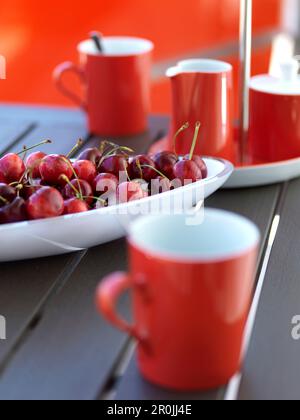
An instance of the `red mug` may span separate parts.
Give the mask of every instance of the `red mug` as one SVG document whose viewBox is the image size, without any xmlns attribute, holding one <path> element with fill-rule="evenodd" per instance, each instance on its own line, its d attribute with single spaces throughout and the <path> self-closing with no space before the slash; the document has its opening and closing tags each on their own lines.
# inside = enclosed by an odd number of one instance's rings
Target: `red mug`
<svg viewBox="0 0 300 420">
<path fill-rule="evenodd" d="M 67 62 L 60 65 L 54 70 L 54 80 L 59 90 L 87 112 L 90 132 L 97 135 L 106 136 L 126 136 L 139 134 L 147 130 L 147 119 L 150 108 L 151 59 L 154 45 L 148 40 L 130 37 L 104 37 L 103 42 L 103 54 L 98 52 L 92 40 L 88 40 L 79 44 L 78 49 L 80 57 L 80 66 Z M 86 91 L 86 96 L 83 100 L 66 88 L 61 77 L 67 72 L 75 72 L 80 78 Z"/>
<path fill-rule="evenodd" d="M 192 226 L 188 224 L 185 215 L 163 216 L 151 216 L 140 219 L 132 224 L 129 238 L 130 260 L 130 273 L 115 273 L 102 280 L 97 291 L 96 299 L 99 311 L 118 328 L 136 338 L 138 342 L 138 363 L 142 375 L 151 382 L 163 387 L 181 391 L 206 390 L 224 385 L 240 368 L 243 339 L 243 335 L 249 311 L 253 289 L 258 246 L 260 236 L 257 228 L 248 219 L 223 211 L 210 209 L 205 211 L 204 223 Z M 117 315 L 115 308 L 119 297 L 127 289 L 132 289 L 135 325 L 131 326 Z"/>
<path fill-rule="evenodd" d="M 233 161 L 235 156 L 234 151 L 233 96 L 233 70 L 231 65 L 225 62 L 215 60 L 199 59 L 180 61 L 177 66 L 169 69 L 166 74 L 171 80 L 173 105 L 171 133 L 169 139 L 169 149 L 173 149 L 173 139 L 175 134 L 180 127 L 187 122 L 191 123 L 189 129 L 183 132 L 178 139 L 176 147 L 179 154 L 184 155 L 190 152 L 193 135 L 194 126 L 197 121 L 201 121 L 201 137 L 197 145 L 195 150 L 197 154 L 218 157 Z"/>
<path fill-rule="evenodd" d="M 282 77 L 280 78 L 267 75 L 257 76 L 252 79 L 250 85 L 250 118 L 249 137 L 250 153 L 256 162 L 273 162 L 286 160 L 300 157 L 300 79 L 297 75 L 299 65 L 297 61 L 293 60 L 288 63 L 282 65 Z"/>
</svg>

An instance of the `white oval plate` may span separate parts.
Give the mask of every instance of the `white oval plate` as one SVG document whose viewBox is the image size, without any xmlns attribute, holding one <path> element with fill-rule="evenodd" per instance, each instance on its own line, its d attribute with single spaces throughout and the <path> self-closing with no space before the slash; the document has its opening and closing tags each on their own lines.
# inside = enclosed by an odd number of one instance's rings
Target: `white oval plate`
<svg viewBox="0 0 300 420">
<path fill-rule="evenodd" d="M 300 177 L 300 158 L 296 158 L 289 160 L 271 163 L 250 165 L 251 166 L 236 167 L 232 175 L 222 188 L 232 189 L 237 188 L 254 187 L 284 182 L 295 178 Z"/>
<path fill-rule="evenodd" d="M 232 164 L 222 159 L 204 158 L 208 168 L 208 179 L 168 192 L 159 195 L 120 205 L 73 215 L 62 216 L 57 218 L 0 225 L 1 240 L 0 245 L 0 262 L 15 261 L 63 254 L 82 250 L 121 238 L 126 234 L 127 227 L 131 220 L 150 211 L 174 211 L 182 208 L 189 209 L 214 193 L 226 182 L 232 173 L 234 168 Z"/>
</svg>

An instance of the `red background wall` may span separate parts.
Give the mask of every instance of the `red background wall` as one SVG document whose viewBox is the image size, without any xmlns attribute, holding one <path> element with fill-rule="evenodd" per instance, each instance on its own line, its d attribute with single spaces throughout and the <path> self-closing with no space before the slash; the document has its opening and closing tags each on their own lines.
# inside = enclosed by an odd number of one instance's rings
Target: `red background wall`
<svg viewBox="0 0 300 420">
<path fill-rule="evenodd" d="M 79 41 L 85 38 L 91 29 L 97 29 L 108 35 L 132 35 L 146 37 L 152 39 L 156 43 L 155 64 L 165 59 L 176 60 L 178 56 L 209 49 L 238 39 L 239 0 L 87 0 L 83 2 L 77 2 L 73 0 L 0 0 L 0 54 L 5 55 L 7 59 L 7 81 L 1 82 L 0 101 L 8 101 L 72 105 L 56 91 L 51 80 L 52 69 L 59 63 L 66 60 L 76 60 L 76 46 Z M 254 0 L 254 25 L 255 35 L 279 26 L 280 22 L 282 0 Z M 169 107 L 169 83 L 163 79 L 155 82 L 153 86 L 153 109 L 157 111 L 167 111 Z M 263 47 L 254 53 L 254 73 L 266 71 L 268 67 L 270 48 Z M 237 65 L 236 57 L 223 57 Z M 76 84 L 75 80 L 70 82 Z"/>
</svg>

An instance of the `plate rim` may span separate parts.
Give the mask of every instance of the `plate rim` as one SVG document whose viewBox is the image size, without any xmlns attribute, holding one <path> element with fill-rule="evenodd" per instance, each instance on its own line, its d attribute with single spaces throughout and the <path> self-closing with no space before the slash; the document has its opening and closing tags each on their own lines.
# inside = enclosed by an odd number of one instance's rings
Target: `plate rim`
<svg viewBox="0 0 300 420">
<path fill-rule="evenodd" d="M 278 161 L 261 163 L 244 165 L 235 165 L 235 169 L 234 170 L 235 172 L 239 171 L 248 170 L 260 169 L 264 168 L 286 166 L 290 165 L 294 163 L 300 163 L 300 157 L 296 157 L 298 158 L 294 158 Z"/>
</svg>

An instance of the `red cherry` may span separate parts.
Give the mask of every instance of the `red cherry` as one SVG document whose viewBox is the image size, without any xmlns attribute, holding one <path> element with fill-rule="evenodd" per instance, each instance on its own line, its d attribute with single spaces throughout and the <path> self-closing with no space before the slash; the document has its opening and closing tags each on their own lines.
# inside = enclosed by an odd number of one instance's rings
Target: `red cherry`
<svg viewBox="0 0 300 420">
<path fill-rule="evenodd" d="M 134 179 L 136 180 L 132 180 L 132 182 L 137 183 L 139 184 L 143 191 L 149 193 L 149 183 L 147 182 L 143 179 Z"/>
<path fill-rule="evenodd" d="M 26 200 L 39 190 L 39 189 L 43 187 L 42 180 L 38 178 L 37 178 L 28 183 L 23 185 L 23 187 L 20 191 L 21 196 Z"/>
<path fill-rule="evenodd" d="M 172 188 L 171 183 L 168 179 L 164 177 L 158 176 L 157 178 L 152 180 L 151 183 L 151 195 L 155 195 L 163 193 L 171 190 Z"/>
<path fill-rule="evenodd" d="M 62 215 L 64 210 L 64 201 L 62 196 L 59 191 L 54 188 L 50 187 L 42 187 L 35 193 L 30 197 L 26 203 L 27 212 L 30 219 L 42 219 L 56 217 Z"/>
<path fill-rule="evenodd" d="M 96 167 L 94 163 L 88 160 L 77 160 L 77 161 L 73 163 L 73 167 L 78 178 L 86 181 L 90 183 L 92 183 L 96 176 L 97 176 L 97 172 Z"/>
<path fill-rule="evenodd" d="M 4 178 L 8 184 L 12 183 L 13 182 L 17 182 L 21 179 L 24 174 L 26 169 L 23 160 L 16 154 L 11 153 L 6 155 L 0 159 L 0 168 L 1 178 Z"/>
<path fill-rule="evenodd" d="M 10 203 L 17 197 L 17 193 L 15 188 L 4 183 L 0 183 L 0 207 L 4 207 L 6 204 Z M 7 203 L 4 202 L 6 201 Z"/>
<path fill-rule="evenodd" d="M 189 155 L 186 155 L 181 161 L 177 162 L 174 168 L 174 173 L 176 178 L 181 181 L 182 185 L 186 185 L 187 182 L 196 182 L 203 179 L 202 169 L 202 165 L 199 159 L 201 159 L 198 155 L 196 158 L 194 154 L 195 148 L 198 140 L 201 124 L 198 120 L 195 125 L 195 129 L 192 143 Z M 188 123 L 179 130 L 177 134 L 189 127 Z"/>
<path fill-rule="evenodd" d="M 117 195 L 118 203 L 125 203 L 144 198 L 144 192 L 140 185 L 138 183 L 134 182 L 124 182 L 119 185 L 117 189 Z"/>
<path fill-rule="evenodd" d="M 63 174 L 70 180 L 73 176 L 73 170 L 72 165 L 69 159 L 64 156 L 60 155 L 48 155 L 41 160 L 40 167 L 40 171 L 42 180 L 48 184 L 53 185 L 65 185 L 66 181 L 62 177 Z"/>
<path fill-rule="evenodd" d="M 206 164 L 202 158 L 198 155 L 194 155 L 191 160 L 197 164 L 197 166 L 201 169 L 202 177 L 203 179 L 207 178 L 208 174 L 208 169 Z M 190 160 L 190 156 L 188 155 L 187 154 L 184 158 L 184 160 Z"/>
<path fill-rule="evenodd" d="M 0 183 L 6 183 L 6 180 L 3 173 L 1 171 L 0 173 Z"/>
<path fill-rule="evenodd" d="M 90 185 L 87 181 L 82 180 L 78 179 L 74 179 L 68 184 L 64 187 L 63 192 L 63 196 L 66 200 L 74 198 L 81 199 L 83 199 L 88 205 L 92 204 L 94 200 L 92 187 Z"/>
<path fill-rule="evenodd" d="M 143 198 L 145 198 L 149 197 L 149 192 L 147 191 L 143 191 Z"/>
<path fill-rule="evenodd" d="M 43 187 L 41 186 L 24 186 L 20 193 L 22 197 L 26 200 L 27 200 L 40 189 Z"/>
<path fill-rule="evenodd" d="M 154 178 L 157 176 L 157 172 L 155 170 L 155 164 L 153 160 L 149 157 L 145 155 L 139 155 L 129 159 L 129 174 L 131 179 L 135 178 L 139 178 L 143 179 L 148 182 L 149 182 Z"/>
<path fill-rule="evenodd" d="M 24 221 L 27 219 L 27 215 L 25 201 L 21 197 L 17 197 L 10 203 L 1 208 L 0 209 L 0 224 L 11 223 L 19 222 Z"/>
<path fill-rule="evenodd" d="M 100 196 L 104 193 L 110 192 L 115 193 L 118 185 L 118 179 L 115 175 L 107 173 L 101 173 L 96 177 L 92 183 L 92 186 L 94 191 L 96 195 L 100 195 Z"/>
<path fill-rule="evenodd" d="M 123 155 L 114 155 L 112 156 L 106 157 L 101 164 L 99 170 L 99 172 L 104 173 L 109 173 L 113 174 L 117 177 L 121 176 L 120 175 L 120 172 L 126 172 L 128 168 L 128 162 L 127 158 Z"/>
<path fill-rule="evenodd" d="M 45 153 L 41 152 L 38 151 L 31 154 L 26 158 L 25 163 L 26 167 L 29 171 L 29 175 L 33 178 L 39 178 L 41 177 L 40 170 L 40 165 L 43 158 L 47 156 Z"/>
<path fill-rule="evenodd" d="M 195 162 L 190 160 L 182 160 L 178 162 L 177 162 L 175 166 L 174 167 L 174 171 L 175 177 L 181 181 L 182 185 L 185 185 L 188 181 L 193 183 L 202 180 L 202 174 L 201 170 Z"/>
<path fill-rule="evenodd" d="M 170 180 L 172 180 L 175 178 L 174 171 L 174 167 L 178 160 L 178 156 L 174 153 L 165 151 L 166 152 L 161 152 L 156 154 L 153 158 L 153 160 L 157 169 L 158 170 Z"/>
<path fill-rule="evenodd" d="M 73 199 L 66 200 L 64 203 L 64 213 L 65 215 L 70 214 L 80 213 L 85 212 L 89 210 L 87 203 L 81 200 L 76 198 L 71 198 Z"/>
<path fill-rule="evenodd" d="M 96 165 L 97 167 L 102 157 L 102 155 L 98 148 L 89 148 L 85 150 L 79 155 L 78 160 L 86 160 L 90 161 Z"/>
</svg>

